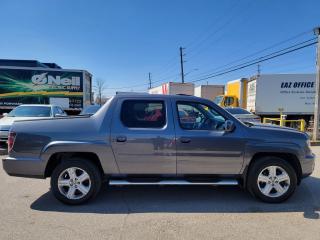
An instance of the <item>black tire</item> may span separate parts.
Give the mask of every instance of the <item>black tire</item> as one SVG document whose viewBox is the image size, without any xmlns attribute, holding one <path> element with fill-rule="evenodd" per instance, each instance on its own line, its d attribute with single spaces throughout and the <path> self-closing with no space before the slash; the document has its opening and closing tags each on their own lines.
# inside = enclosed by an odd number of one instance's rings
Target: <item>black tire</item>
<svg viewBox="0 0 320 240">
<path fill-rule="evenodd" d="M 101 188 L 102 181 L 102 177 L 98 167 L 89 161 L 84 159 L 69 159 L 71 160 L 62 161 L 53 171 L 51 178 L 51 190 L 54 196 L 60 201 L 66 204 L 75 205 L 82 204 L 94 198 L 99 192 Z M 77 168 L 85 171 L 89 175 L 90 181 L 90 186 L 88 187 L 89 191 L 82 197 L 77 199 L 70 199 L 60 192 L 58 184 L 58 180 L 60 175 L 68 168 Z M 78 191 L 80 190 L 75 190 Z"/>
<path fill-rule="evenodd" d="M 248 176 L 247 187 L 248 191 L 255 197 L 265 202 L 272 203 L 279 203 L 284 201 L 288 199 L 294 192 L 297 185 L 297 176 L 296 172 L 292 166 L 287 161 L 283 159 L 278 157 L 274 157 L 270 156 L 271 157 L 263 157 L 255 161 L 249 170 Z M 281 168 L 285 170 L 290 179 L 290 183 L 287 189 L 285 193 L 280 196 L 273 196 L 271 197 L 263 194 L 258 184 L 258 176 L 266 167 L 276 166 Z M 277 191 L 274 187 L 271 191 Z M 262 184 L 264 183 L 259 183 Z"/>
</svg>

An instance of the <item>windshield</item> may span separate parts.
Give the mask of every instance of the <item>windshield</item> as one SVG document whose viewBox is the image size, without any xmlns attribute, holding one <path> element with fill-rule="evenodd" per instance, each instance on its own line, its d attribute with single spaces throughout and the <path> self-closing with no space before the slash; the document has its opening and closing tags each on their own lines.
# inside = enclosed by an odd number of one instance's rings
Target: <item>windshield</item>
<svg viewBox="0 0 320 240">
<path fill-rule="evenodd" d="M 93 114 L 97 112 L 99 110 L 100 106 L 96 105 L 92 105 L 94 106 L 89 106 L 83 109 L 81 113 L 80 113 L 81 115 L 88 114 Z"/>
<path fill-rule="evenodd" d="M 19 106 L 12 110 L 8 115 L 10 117 L 50 117 L 51 115 L 51 107 L 43 106 Z"/>
<path fill-rule="evenodd" d="M 220 105 L 221 102 L 223 98 L 223 96 L 219 96 L 215 97 L 215 99 L 213 101 L 215 104 Z"/>
<path fill-rule="evenodd" d="M 240 108 L 225 108 L 225 110 L 232 114 L 252 114 L 252 113 L 244 109 Z"/>
</svg>

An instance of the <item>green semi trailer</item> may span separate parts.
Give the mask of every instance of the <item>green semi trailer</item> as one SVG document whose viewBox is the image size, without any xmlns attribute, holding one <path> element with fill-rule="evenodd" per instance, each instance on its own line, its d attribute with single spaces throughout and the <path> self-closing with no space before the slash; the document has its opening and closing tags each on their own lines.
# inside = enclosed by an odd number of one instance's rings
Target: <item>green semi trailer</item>
<svg viewBox="0 0 320 240">
<path fill-rule="evenodd" d="M 2 113 L 7 112 L 19 105 L 24 104 L 52 104 L 59 105 L 71 114 L 75 114 L 82 110 L 83 107 L 92 104 L 92 75 L 88 72 L 84 70 L 76 70 L 64 69 L 53 63 L 41 63 L 37 61 L 29 60 L 0 60 L 0 112 Z"/>
</svg>

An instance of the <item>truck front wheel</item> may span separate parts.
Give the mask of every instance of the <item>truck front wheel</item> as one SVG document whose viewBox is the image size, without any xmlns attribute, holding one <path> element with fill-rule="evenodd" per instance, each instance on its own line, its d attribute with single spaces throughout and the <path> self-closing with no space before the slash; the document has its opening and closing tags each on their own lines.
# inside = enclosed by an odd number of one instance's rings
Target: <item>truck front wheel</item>
<svg viewBox="0 0 320 240">
<path fill-rule="evenodd" d="M 56 198 L 62 202 L 68 204 L 75 205 L 84 203 L 95 197 L 99 192 L 101 187 L 102 179 L 99 169 L 95 165 L 88 161 L 83 159 L 74 159 L 61 162 L 54 170 L 51 177 L 51 190 Z"/>
<path fill-rule="evenodd" d="M 283 159 L 276 157 L 271 156 L 269 157 L 264 157 L 254 162 L 249 171 L 248 179 L 248 183 L 247 187 L 251 194 L 265 202 L 273 203 L 277 203 L 282 202 L 289 198 L 293 193 L 297 185 L 297 175 L 294 169 L 288 162 Z"/>
</svg>

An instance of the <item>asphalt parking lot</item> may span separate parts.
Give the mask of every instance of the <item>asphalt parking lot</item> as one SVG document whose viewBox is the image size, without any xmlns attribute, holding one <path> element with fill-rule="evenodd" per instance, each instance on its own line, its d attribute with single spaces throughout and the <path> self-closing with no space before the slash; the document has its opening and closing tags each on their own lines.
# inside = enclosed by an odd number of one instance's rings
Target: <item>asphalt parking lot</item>
<svg viewBox="0 0 320 240">
<path fill-rule="evenodd" d="M 41 180 L 9 177 L 0 168 L 0 239 L 134 239 L 262 239 L 320 239 L 320 167 L 317 163 L 314 174 L 303 181 L 292 198 L 282 204 L 265 204 L 254 199 L 247 193 L 236 187 L 167 187 L 105 187 L 96 200 L 86 205 L 78 206 L 66 206 L 55 200 L 49 191 L 49 179 Z M 313 147 L 313 151 L 320 156 L 320 147 Z"/>
</svg>

